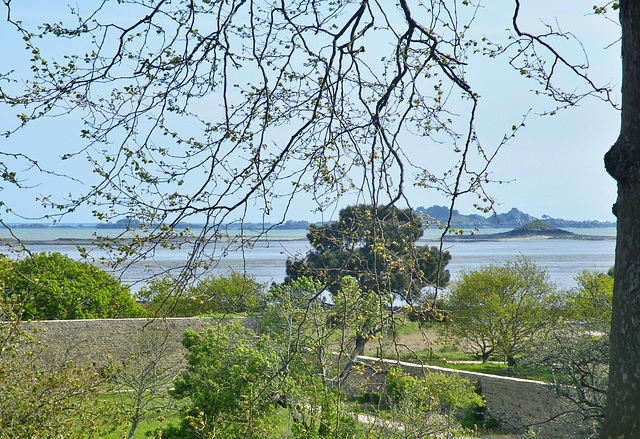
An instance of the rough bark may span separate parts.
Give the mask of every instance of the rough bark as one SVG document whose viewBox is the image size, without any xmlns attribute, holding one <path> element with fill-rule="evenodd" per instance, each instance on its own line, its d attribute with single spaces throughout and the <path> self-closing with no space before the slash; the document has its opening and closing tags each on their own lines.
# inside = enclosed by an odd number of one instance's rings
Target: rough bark
<svg viewBox="0 0 640 439">
<path fill-rule="evenodd" d="M 620 20 L 622 27 L 622 62 L 623 68 L 621 129 L 619 138 L 605 157 L 606 170 L 617 180 L 618 197 L 613 209 L 617 219 L 617 235 L 610 360 L 608 389 L 605 421 L 601 434 L 602 439 L 629 439 L 639 437 L 640 433 L 640 0 L 621 0 L 620 5 Z"/>
</svg>

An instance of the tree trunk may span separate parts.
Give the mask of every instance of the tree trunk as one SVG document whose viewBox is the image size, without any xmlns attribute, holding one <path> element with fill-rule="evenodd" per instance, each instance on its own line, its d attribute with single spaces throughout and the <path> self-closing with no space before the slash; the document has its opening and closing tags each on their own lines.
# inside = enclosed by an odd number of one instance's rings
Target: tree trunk
<svg viewBox="0 0 640 439">
<path fill-rule="evenodd" d="M 349 375 L 356 359 L 356 358 L 364 353 L 364 349 L 369 338 L 360 333 L 356 333 L 355 345 L 350 359 L 342 370 L 339 380 L 340 383 L 343 383 Z"/>
<path fill-rule="evenodd" d="M 507 355 L 507 365 L 509 370 L 512 371 L 516 367 L 517 363 L 514 356 L 512 355 Z"/>
<path fill-rule="evenodd" d="M 137 430 L 138 420 L 137 418 L 132 421 L 132 425 L 129 431 L 128 438 L 129 439 L 133 439 L 136 431 Z"/>
<path fill-rule="evenodd" d="M 617 180 L 618 197 L 613 209 L 617 219 L 617 234 L 613 304 L 610 340 L 611 345 L 609 377 L 605 422 L 601 434 L 602 439 L 630 439 L 638 437 L 640 430 L 640 0 L 621 0 L 620 5 L 620 20 L 622 27 L 622 107 L 620 136 L 605 157 L 606 170 Z"/>
</svg>

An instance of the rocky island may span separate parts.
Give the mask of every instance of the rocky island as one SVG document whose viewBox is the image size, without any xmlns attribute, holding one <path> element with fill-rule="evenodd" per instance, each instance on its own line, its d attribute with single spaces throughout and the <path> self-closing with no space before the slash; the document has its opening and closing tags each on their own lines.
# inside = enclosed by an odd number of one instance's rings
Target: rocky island
<svg viewBox="0 0 640 439">
<path fill-rule="evenodd" d="M 450 235 L 445 236 L 445 241 L 465 241 L 469 240 L 480 241 L 493 241 L 517 239 L 555 239 L 578 240 L 615 240 L 614 236 L 583 235 L 570 232 L 547 224 L 541 220 L 536 220 L 507 232 L 488 234 Z"/>
<path fill-rule="evenodd" d="M 537 218 L 529 214 L 520 211 L 514 208 L 505 213 L 495 213 L 486 217 L 476 214 L 465 215 L 460 213 L 456 210 L 450 211 L 448 207 L 442 206 L 432 206 L 428 208 L 422 207 L 415 208 L 415 212 L 423 216 L 426 223 L 438 222 L 441 224 L 446 224 L 450 222 L 450 226 L 457 229 L 482 228 L 515 228 L 526 225 L 535 221 L 540 220 L 546 224 L 554 227 L 575 228 L 608 228 L 615 227 L 615 223 L 608 221 L 599 221 L 595 220 L 581 221 L 569 220 L 557 218 L 552 218 L 544 214 L 542 218 Z"/>
</svg>

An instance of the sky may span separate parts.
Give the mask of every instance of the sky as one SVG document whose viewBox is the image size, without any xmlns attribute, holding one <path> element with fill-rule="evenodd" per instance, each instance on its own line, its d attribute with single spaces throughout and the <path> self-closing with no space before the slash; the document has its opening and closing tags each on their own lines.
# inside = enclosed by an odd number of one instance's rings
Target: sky
<svg viewBox="0 0 640 439">
<path fill-rule="evenodd" d="M 496 203 L 495 210 L 500 213 L 516 208 L 537 217 L 545 215 L 563 219 L 614 221 L 611 208 L 616 196 L 615 182 L 604 170 L 603 156 L 615 141 L 619 131 L 619 112 L 610 105 L 593 98 L 584 100 L 576 107 L 563 110 L 552 116 L 543 116 L 539 114 L 554 108 L 554 103 L 532 93 L 533 84 L 508 67 L 504 59 L 497 63 L 482 56 L 473 59 L 468 68 L 470 83 L 481 97 L 476 126 L 481 143 L 491 148 L 527 113 L 524 127 L 500 151 L 491 168 L 491 179 L 503 182 L 488 185 L 487 190 Z M 598 84 L 610 84 L 619 104 L 620 72 L 619 28 L 616 23 L 589 14 L 591 6 L 583 2 L 565 1 L 523 0 L 523 29 L 531 32 L 544 31 L 546 23 L 557 23 L 563 30 L 572 32 L 582 43 L 589 56 L 590 74 Z M 40 121 L 30 129 L 0 140 L 0 151 L 18 153 L 23 150 L 37 151 L 42 163 L 57 162 L 60 152 L 69 149 L 82 150 L 82 142 L 78 134 L 82 126 L 79 118 L 62 114 L 55 118 Z M 0 218 L 7 222 L 23 222 L 24 218 L 39 217 L 42 213 L 37 197 L 43 194 L 54 193 L 61 197 L 92 178 L 90 173 L 78 173 L 77 164 L 71 164 L 68 169 L 55 168 L 60 172 L 79 176 L 77 181 L 44 178 L 25 182 L 29 190 L 15 191 L 5 185 L 0 192 L 0 200 L 13 207 L 18 216 L 2 211 Z M 493 39 L 502 39 L 513 9 L 509 0 L 491 2 L 491 7 L 481 9 L 472 29 L 479 36 L 485 35 Z M 0 47 L 0 57 L 17 62 L 28 59 L 11 27 L 2 22 L 0 29 L 1 40 L 13 42 Z M 30 1 L 18 6 L 26 18 L 42 19 L 62 2 Z M 423 191 L 414 193 L 409 184 L 407 190 L 413 206 L 449 205 L 447 198 Z M 314 205 L 303 198 L 298 200 L 288 219 L 319 220 L 312 210 Z M 64 218 L 64 222 L 95 222 L 88 207 Z M 454 207 L 464 214 L 474 213 L 475 197 L 462 197 Z M 0 121 L 12 121 L 15 116 L 6 108 L 0 108 Z M 580 58 L 580 46 L 569 46 L 568 53 Z M 357 196 L 345 197 L 340 207 L 358 200 Z M 262 217 L 249 215 L 248 221 L 259 221 Z M 573 87 L 569 77 L 566 87 Z"/>
<path fill-rule="evenodd" d="M 593 99 L 584 100 L 578 106 L 563 110 L 552 116 L 539 116 L 542 111 L 552 109 L 553 103 L 548 99 L 537 98 L 530 92 L 532 84 L 513 70 L 498 69 L 485 58 L 478 67 L 475 87 L 482 97 L 478 126 L 481 136 L 491 139 L 505 132 L 505 123 L 531 110 L 522 129 L 500 152 L 492 168 L 496 178 L 510 183 L 495 185 L 489 190 L 496 201 L 496 212 L 505 212 L 514 207 L 537 217 L 547 215 L 557 218 L 581 220 L 616 220 L 610 210 L 616 196 L 616 183 L 604 170 L 603 157 L 616 140 L 620 128 L 619 112 L 609 104 Z M 619 28 L 617 24 L 589 14 L 591 8 L 588 2 L 570 2 L 527 1 L 522 3 L 527 20 L 523 20 L 522 31 L 542 31 L 545 23 L 559 23 L 562 30 L 572 32 L 583 44 L 589 55 L 590 75 L 602 84 L 610 84 L 619 104 L 620 71 Z M 484 26 L 484 35 L 493 36 L 501 35 L 503 27 L 498 24 L 508 21 L 511 11 L 506 7 L 502 16 L 493 16 L 493 21 Z M 473 213 L 467 202 L 458 207 L 462 213 Z M 573 46 L 574 54 L 579 58 L 579 47 Z M 500 1 L 502 5 L 511 3 Z"/>
</svg>

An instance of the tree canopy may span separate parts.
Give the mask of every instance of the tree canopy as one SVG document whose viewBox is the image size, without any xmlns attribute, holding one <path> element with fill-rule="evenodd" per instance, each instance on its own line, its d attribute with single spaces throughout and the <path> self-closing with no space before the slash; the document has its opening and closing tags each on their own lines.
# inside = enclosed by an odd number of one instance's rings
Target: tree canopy
<svg viewBox="0 0 640 439">
<path fill-rule="evenodd" d="M 501 265 L 488 265 L 461 274 L 459 279 L 449 291 L 445 305 L 450 315 L 451 321 L 447 329 L 453 337 L 459 339 L 459 345 L 478 355 L 485 361 L 494 353 L 508 359 L 510 365 L 515 365 L 515 356 L 524 352 L 533 339 L 540 331 L 557 317 L 558 306 L 554 286 L 548 279 L 547 273 L 539 268 L 529 259 L 522 258 L 514 261 L 508 261 Z"/>
<path fill-rule="evenodd" d="M 583 327 L 593 331 L 604 331 L 608 332 L 611 320 L 613 288 L 614 280 L 610 275 L 598 272 L 583 271 L 576 278 L 577 286 L 566 293 L 565 302 L 566 311 L 563 314 L 566 318 L 576 322 L 580 322 Z"/>
<path fill-rule="evenodd" d="M 357 280 L 363 290 L 392 293 L 410 303 L 428 302 L 431 298 L 423 296 L 423 289 L 427 287 L 441 288 L 447 285 L 450 273 L 445 268 L 450 259 L 449 253 L 427 245 L 419 246 L 415 243 L 423 234 L 422 219 L 408 209 L 401 210 L 394 207 L 378 208 L 368 205 L 358 205 L 341 209 L 338 221 L 319 226 L 311 225 L 307 237 L 312 248 L 303 260 L 287 260 L 287 274 L 290 280 L 304 276 L 315 277 L 325 283 L 331 292 L 335 294 L 340 287 L 340 280 L 347 275 Z"/>
<path fill-rule="evenodd" d="M 179 317 L 189 317 L 212 313 L 220 313 L 227 314 L 253 312 L 261 311 L 265 308 L 267 295 L 264 286 L 251 277 L 237 272 L 232 272 L 228 275 L 204 275 L 191 287 L 180 293 L 176 279 L 171 276 L 151 280 L 138 294 L 138 298 L 143 302 L 146 309 L 156 315 Z"/>
<path fill-rule="evenodd" d="M 208 437 L 234 438 L 238 437 L 257 438 L 273 437 L 276 428 L 275 419 L 274 390 L 269 391 L 261 386 L 273 382 L 276 371 L 277 363 L 273 355 L 274 351 L 257 342 L 251 332 L 236 322 L 223 327 L 209 327 L 204 333 L 197 333 L 191 330 L 186 332 L 183 343 L 187 351 L 188 368 L 177 378 L 172 395 L 179 399 L 187 399 L 191 405 L 179 426 L 170 427 L 163 432 L 163 437 L 172 438 L 199 438 L 214 433 Z"/>
<path fill-rule="evenodd" d="M 140 317 L 145 314 L 144 309 L 136 303 L 130 292 L 129 288 L 99 268 L 84 262 L 79 262 L 59 253 L 40 253 L 15 261 L 3 257 L 2 263 L 7 265 L 11 268 L 5 272 L 0 280 L 3 284 L 5 297 L 14 297 L 23 308 L 23 318 L 41 320 Z"/>
</svg>

